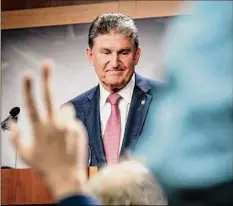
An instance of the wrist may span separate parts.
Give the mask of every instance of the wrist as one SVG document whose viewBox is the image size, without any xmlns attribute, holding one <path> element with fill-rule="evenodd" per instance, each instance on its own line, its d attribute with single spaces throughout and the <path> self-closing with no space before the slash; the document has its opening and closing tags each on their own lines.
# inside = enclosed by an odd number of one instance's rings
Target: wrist
<svg viewBox="0 0 233 206">
<path fill-rule="evenodd" d="M 55 201 L 56 200 L 57 201 L 62 199 L 68 196 L 75 195 L 82 195 L 86 193 L 84 190 L 84 182 L 82 178 L 78 178 L 70 173 L 66 171 L 66 172 L 57 173 L 45 176 L 45 179 L 47 183 L 49 189 Z"/>
</svg>

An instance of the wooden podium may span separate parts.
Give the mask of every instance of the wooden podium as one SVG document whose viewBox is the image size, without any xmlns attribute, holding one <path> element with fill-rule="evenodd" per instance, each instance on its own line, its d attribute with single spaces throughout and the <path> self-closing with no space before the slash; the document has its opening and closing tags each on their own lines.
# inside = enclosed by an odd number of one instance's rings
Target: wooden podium
<svg viewBox="0 0 233 206">
<path fill-rule="evenodd" d="M 43 205 L 54 204 L 53 199 L 52 199 L 46 186 L 42 179 L 36 173 L 30 169 L 1 169 L 1 205 Z M 88 170 L 89 177 L 93 176 L 97 172 L 98 168 L 96 167 L 89 167 Z"/>
</svg>

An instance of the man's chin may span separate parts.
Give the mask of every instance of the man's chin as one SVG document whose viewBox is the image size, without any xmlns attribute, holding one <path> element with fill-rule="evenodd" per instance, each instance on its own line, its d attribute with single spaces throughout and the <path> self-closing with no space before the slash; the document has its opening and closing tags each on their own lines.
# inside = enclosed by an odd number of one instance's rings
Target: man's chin
<svg viewBox="0 0 233 206">
<path fill-rule="evenodd" d="M 109 77 L 105 79 L 105 84 L 108 85 L 109 88 L 111 88 L 111 90 L 119 90 L 125 87 L 129 81 L 130 80 L 126 80 L 125 78 L 117 76 L 107 76 Z"/>
<path fill-rule="evenodd" d="M 114 90 L 119 90 L 125 87 L 127 83 L 127 82 L 122 81 L 120 82 L 112 82 L 109 84 L 113 91 Z"/>
</svg>

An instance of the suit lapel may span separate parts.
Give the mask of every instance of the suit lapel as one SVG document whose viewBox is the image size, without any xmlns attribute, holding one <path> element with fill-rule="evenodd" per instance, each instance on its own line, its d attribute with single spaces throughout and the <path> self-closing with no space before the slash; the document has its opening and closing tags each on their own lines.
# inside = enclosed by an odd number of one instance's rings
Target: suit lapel
<svg viewBox="0 0 233 206">
<path fill-rule="evenodd" d="M 106 161 L 102 139 L 101 130 L 100 116 L 99 101 L 99 86 L 97 86 L 95 91 L 94 91 L 88 95 L 88 102 L 85 104 L 84 109 L 86 121 L 86 125 L 89 137 L 89 144 L 93 153 L 91 156 L 96 158 L 97 164 L 97 165 L 101 165 L 102 163 Z"/>
<path fill-rule="evenodd" d="M 135 85 L 132 98 L 129 112 L 125 129 L 124 137 L 123 141 L 120 155 L 123 155 L 128 149 L 132 151 L 133 150 L 134 150 L 140 134 L 141 134 L 148 110 L 152 99 L 152 95 L 148 93 L 151 88 L 148 82 L 147 81 L 136 74 L 136 78 Z"/>
</svg>

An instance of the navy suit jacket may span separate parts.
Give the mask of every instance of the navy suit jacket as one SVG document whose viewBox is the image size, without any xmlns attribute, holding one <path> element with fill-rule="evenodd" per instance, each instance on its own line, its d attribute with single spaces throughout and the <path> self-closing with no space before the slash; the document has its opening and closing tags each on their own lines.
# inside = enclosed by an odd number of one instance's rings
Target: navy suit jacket
<svg viewBox="0 0 233 206">
<path fill-rule="evenodd" d="M 92 198 L 94 197 L 88 196 L 79 195 L 77 194 L 78 195 L 73 194 L 73 195 L 68 196 L 63 199 L 59 201 L 58 201 L 56 205 L 63 206 L 85 206 L 90 205 L 97 206 L 102 204 L 98 201 L 99 200 Z"/>
<path fill-rule="evenodd" d="M 106 163 L 106 159 L 102 139 L 99 102 L 100 96 L 100 92 L 99 85 L 82 94 L 69 101 L 71 103 L 74 105 L 76 112 L 76 117 L 80 119 L 83 123 L 88 131 L 89 141 L 89 166 L 101 166 Z M 145 122 L 149 107 L 151 103 L 153 97 L 152 93 L 154 93 L 158 85 L 155 81 L 144 78 L 136 74 L 135 77 L 135 85 L 133 93 L 127 121 L 122 145 L 120 155 L 121 156 L 128 150 L 132 151 L 134 150 L 139 138 L 143 131 L 143 127 Z"/>
</svg>

